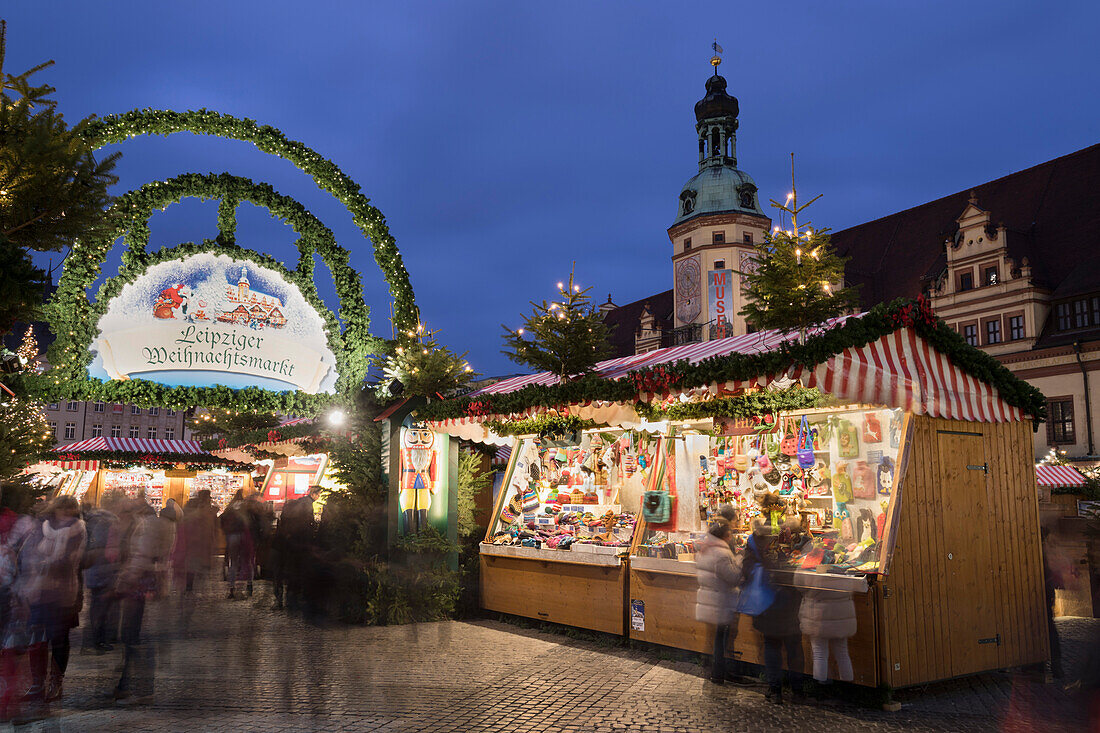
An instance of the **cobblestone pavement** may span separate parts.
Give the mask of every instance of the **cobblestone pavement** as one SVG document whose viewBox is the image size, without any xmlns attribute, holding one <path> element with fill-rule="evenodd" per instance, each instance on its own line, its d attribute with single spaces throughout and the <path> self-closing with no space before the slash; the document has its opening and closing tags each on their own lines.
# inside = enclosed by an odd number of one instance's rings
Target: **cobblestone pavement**
<svg viewBox="0 0 1100 733">
<path fill-rule="evenodd" d="M 106 699 L 118 678 L 121 651 L 100 656 L 77 654 L 79 629 L 74 631 L 74 649 L 62 705 L 53 719 L 25 726 L 18 730 L 103 731 L 491 731 L 498 732 L 670 733 L 719 730 L 856 731 L 1086 730 L 1082 696 L 1025 675 L 994 674 L 901 693 L 902 711 L 893 712 L 815 701 L 777 706 L 764 702 L 763 688 L 717 687 L 706 681 L 700 665 L 641 650 L 564 636 L 494 621 L 446 622 L 380 628 L 316 627 L 272 610 L 264 587 L 254 600 L 228 601 L 211 593 L 197 601 L 189 627 L 170 598 L 150 613 L 149 623 L 159 642 L 155 699 L 146 705 L 120 709 Z M 1093 620 L 1062 621 L 1070 676 L 1088 657 L 1083 640 L 1100 629 Z"/>
</svg>

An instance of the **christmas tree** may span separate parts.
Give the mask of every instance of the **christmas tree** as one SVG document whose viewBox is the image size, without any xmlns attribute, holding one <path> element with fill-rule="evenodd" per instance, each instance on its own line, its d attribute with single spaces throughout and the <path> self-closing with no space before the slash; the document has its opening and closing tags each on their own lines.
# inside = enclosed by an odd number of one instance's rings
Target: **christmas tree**
<svg viewBox="0 0 1100 733">
<path fill-rule="evenodd" d="M 507 346 L 502 352 L 515 362 L 529 366 L 539 371 L 550 371 L 564 379 L 590 372 L 595 364 L 609 355 L 611 350 L 608 340 L 608 329 L 600 312 L 590 304 L 589 292 L 591 288 L 581 289 L 574 281 L 572 271 L 567 283 L 558 282 L 560 301 L 532 303 L 533 310 L 525 319 L 524 327 L 517 329 L 505 328 L 504 340 Z"/>
<path fill-rule="evenodd" d="M 771 205 L 790 215 L 790 230 L 778 226 L 755 247 L 754 268 L 741 273 L 747 302 L 740 312 L 757 329 L 777 329 L 784 332 L 798 332 L 804 341 L 806 330 L 858 307 L 858 287 L 844 287 L 844 268 L 848 258 L 839 255 L 832 246 L 826 229 L 813 230 L 809 222 L 798 224 L 798 215 L 821 196 L 799 206 L 794 181 L 794 158 L 792 153 L 792 190 L 784 204 L 772 200 Z"/>
<path fill-rule="evenodd" d="M 417 330 L 407 334 L 412 340 L 396 346 L 393 353 L 381 363 L 385 377 L 379 388 L 379 397 L 386 398 L 394 394 L 389 386 L 395 381 L 401 384 L 401 395 L 432 398 L 440 395 L 445 396 L 464 387 L 479 375 L 466 362 L 466 353 L 458 355 L 445 346 L 439 345 L 437 337 L 438 331 L 427 330 L 423 325 L 418 325 Z"/>
<path fill-rule="evenodd" d="M 37 371 L 39 367 L 38 362 L 39 349 L 32 326 L 28 326 L 21 343 L 16 352 L 22 370 Z"/>
</svg>

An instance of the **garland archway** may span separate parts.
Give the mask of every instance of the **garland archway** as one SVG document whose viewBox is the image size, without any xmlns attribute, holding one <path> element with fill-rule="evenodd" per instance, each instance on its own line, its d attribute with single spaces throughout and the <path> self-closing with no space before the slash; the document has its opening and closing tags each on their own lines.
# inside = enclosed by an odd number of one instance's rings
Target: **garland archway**
<svg viewBox="0 0 1100 733">
<path fill-rule="evenodd" d="M 48 356 L 53 369 L 38 377 L 38 393 L 51 400 L 74 397 L 170 407 L 204 406 L 311 414 L 333 401 L 333 396 L 222 387 L 171 387 L 139 379 L 105 382 L 87 377 L 86 369 L 92 358 L 89 348 L 101 318 L 115 295 L 154 265 L 204 252 L 213 252 L 247 260 L 277 272 L 294 285 L 325 320 L 328 343 L 338 361 L 337 396 L 348 394 L 360 383 L 369 368 L 371 355 L 379 352 L 384 343 L 369 333 L 369 311 L 362 299 L 359 274 L 348 265 L 349 253 L 337 244 L 331 231 L 296 200 L 278 193 L 269 185 L 225 173 L 203 175 L 190 173 L 162 182 L 152 182 L 119 197 L 114 205 L 114 225 L 99 238 L 74 244 L 55 295 L 47 307 L 47 316 L 57 336 Z M 148 252 L 149 219 L 154 212 L 188 197 L 219 200 L 217 238 Z M 299 262 L 293 271 L 269 256 L 235 245 L 235 209 L 240 202 L 253 203 L 287 222 L 298 236 Z M 322 303 L 313 278 L 314 253 L 329 267 L 340 303 L 339 318 Z M 102 273 L 102 262 L 120 236 L 126 245 L 118 275 L 104 280 L 93 303 L 85 295 Z"/>
<path fill-rule="evenodd" d="M 393 317 L 396 334 L 401 335 L 415 329 L 419 321 L 418 311 L 410 282 L 395 240 L 389 231 L 384 216 L 362 192 L 360 187 L 333 162 L 299 141 L 289 139 L 278 129 L 247 118 L 240 118 L 204 109 L 185 112 L 143 109 L 93 120 L 84 129 L 84 138 L 95 148 L 145 135 L 166 136 L 180 132 L 214 136 L 251 143 L 262 152 L 284 158 L 312 177 L 318 187 L 332 195 L 348 209 L 356 225 L 373 245 L 376 262 L 383 273 L 393 298 Z"/>
</svg>

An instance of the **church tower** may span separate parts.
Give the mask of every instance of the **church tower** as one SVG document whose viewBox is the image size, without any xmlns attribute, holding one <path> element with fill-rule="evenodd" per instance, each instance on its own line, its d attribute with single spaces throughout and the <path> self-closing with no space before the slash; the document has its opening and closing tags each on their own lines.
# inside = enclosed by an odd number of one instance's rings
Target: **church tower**
<svg viewBox="0 0 1100 733">
<path fill-rule="evenodd" d="M 238 298 L 241 303 L 245 303 L 249 301 L 250 297 L 249 291 L 250 289 L 250 283 L 247 277 L 246 269 L 242 266 L 238 282 Z"/>
<path fill-rule="evenodd" d="M 695 106 L 699 172 L 684 185 L 679 196 L 677 216 L 667 232 L 673 246 L 675 343 L 684 343 L 747 333 L 745 320 L 737 314 L 743 306 L 739 271 L 751 267 L 752 246 L 761 241 L 772 222 L 761 210 L 756 186 L 748 174 L 737 169 L 736 142 L 739 108 L 737 99 L 726 92 L 727 82 L 718 72 L 720 46 L 715 45 L 716 54 L 711 60 L 715 73 L 706 81 L 706 95 Z"/>
</svg>

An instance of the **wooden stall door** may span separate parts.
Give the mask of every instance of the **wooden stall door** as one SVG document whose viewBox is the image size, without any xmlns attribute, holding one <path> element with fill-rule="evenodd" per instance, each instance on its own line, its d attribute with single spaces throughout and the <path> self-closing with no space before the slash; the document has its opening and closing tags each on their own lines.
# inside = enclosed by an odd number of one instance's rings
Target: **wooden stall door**
<svg viewBox="0 0 1100 733">
<path fill-rule="evenodd" d="M 982 432 L 936 430 L 943 511 L 944 560 L 949 618 L 947 625 L 951 651 L 951 675 L 958 676 L 998 667 L 999 623 L 989 533 L 987 498 L 988 463 Z"/>
</svg>

